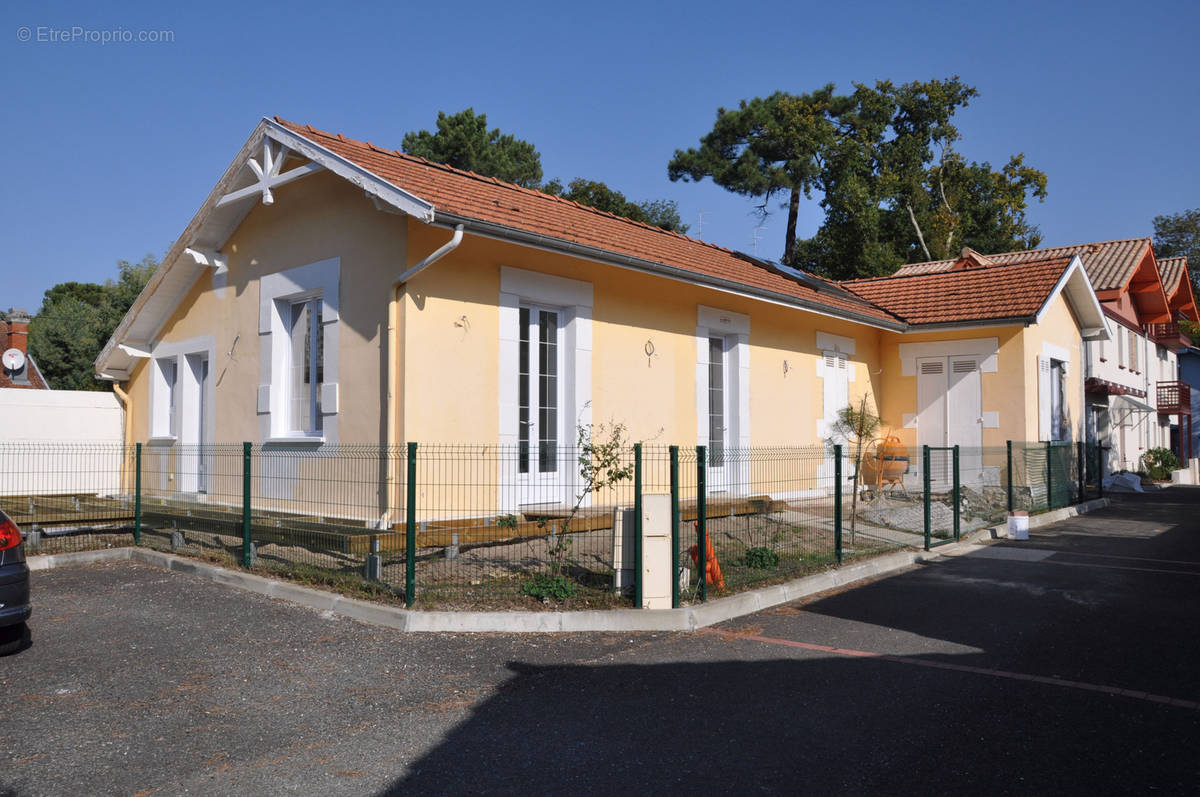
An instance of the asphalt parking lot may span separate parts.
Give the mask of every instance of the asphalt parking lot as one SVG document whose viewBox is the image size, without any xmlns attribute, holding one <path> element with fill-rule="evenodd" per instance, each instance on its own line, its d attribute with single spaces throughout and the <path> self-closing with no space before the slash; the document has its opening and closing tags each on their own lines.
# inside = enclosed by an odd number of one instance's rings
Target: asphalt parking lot
<svg viewBox="0 0 1200 797">
<path fill-rule="evenodd" d="M 0 661 L 0 795 L 119 794 L 474 794 L 687 791 L 757 793 L 1036 793 L 1193 792 L 1200 779 L 1200 678 L 1194 650 L 1200 618 L 1200 489 L 1174 488 L 1033 532 L 1031 541 L 997 543 L 911 568 L 897 575 L 781 607 L 695 634 L 404 635 L 128 561 L 34 573 L 33 647 Z"/>
</svg>

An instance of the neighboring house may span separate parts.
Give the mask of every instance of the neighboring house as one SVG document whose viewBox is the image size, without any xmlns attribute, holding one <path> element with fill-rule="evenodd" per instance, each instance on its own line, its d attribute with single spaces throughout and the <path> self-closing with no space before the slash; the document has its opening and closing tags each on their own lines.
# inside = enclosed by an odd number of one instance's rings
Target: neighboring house
<svg viewBox="0 0 1200 797">
<path fill-rule="evenodd" d="M 1193 427 L 1193 418 L 1197 413 L 1197 405 L 1200 401 L 1200 370 L 1195 362 L 1188 362 L 1195 354 L 1192 341 L 1178 322 L 1184 320 L 1196 323 L 1199 319 L 1186 255 L 1157 260 L 1174 321 L 1150 328 L 1151 337 L 1175 352 L 1178 358 L 1178 383 L 1159 389 L 1167 393 L 1159 399 L 1160 407 L 1174 401 L 1179 408 L 1178 421 L 1171 426 L 1172 447 L 1179 455 L 1181 462 L 1187 462 L 1200 451 L 1195 444 L 1196 431 Z"/>
<path fill-rule="evenodd" d="M 1178 351 L 1179 377 L 1188 387 L 1189 401 L 1192 417 L 1200 416 L 1200 349 L 1189 347 Z M 1184 424 L 1180 435 L 1174 427 L 1172 432 L 1177 434 L 1176 442 L 1190 457 L 1200 454 L 1200 430 L 1193 427 L 1189 419 L 1188 423 Z"/>
<path fill-rule="evenodd" d="M 0 320 L 0 355 L 4 358 L 0 370 L 0 388 L 35 389 L 45 390 L 49 388 L 28 351 L 27 341 L 30 317 L 26 311 L 10 308 L 7 321 Z"/>
<path fill-rule="evenodd" d="M 838 285 L 722 248 L 524 188 L 282 120 L 263 119 L 168 254 L 95 362 L 99 376 L 127 383 L 133 438 L 180 460 L 178 490 L 207 492 L 209 464 L 192 459 L 188 444 L 244 441 L 299 454 L 293 471 L 265 474 L 262 490 L 286 500 L 313 460 L 333 444 L 476 444 L 492 472 L 473 477 L 499 491 L 492 508 L 569 501 L 579 485 L 573 446 L 580 426 L 613 420 L 626 424 L 631 438 L 709 447 L 709 489 L 732 492 L 749 481 L 749 460 L 727 453 L 736 448 L 822 443 L 839 408 L 866 394 L 909 443 L 988 445 L 1043 435 L 1080 439 L 1082 340 L 1107 336 L 1100 306 L 1077 257 L 1046 258 L 1016 270 L 963 265 L 963 273 L 936 280 L 899 278 Z M 1039 373 L 1039 363 L 1060 363 L 1057 382 Z M 395 475 L 389 471 L 381 495 L 395 495 Z"/>
<path fill-rule="evenodd" d="M 1165 267 L 1156 260 L 1149 237 L 989 255 L 974 255 L 989 264 L 1006 267 L 1052 257 L 1079 257 L 1102 304 L 1111 337 L 1088 343 L 1085 374 L 1087 438 L 1111 446 L 1109 465 L 1112 469 L 1136 470 L 1146 449 L 1171 445 L 1171 424 L 1191 421 L 1187 386 L 1179 381 L 1176 352 L 1189 343 L 1178 327 L 1179 319 L 1200 320 L 1188 279 L 1179 279 L 1186 269 L 1172 260 Z M 938 261 L 902 267 L 898 275 L 931 275 L 949 272 L 957 261 Z"/>
</svg>

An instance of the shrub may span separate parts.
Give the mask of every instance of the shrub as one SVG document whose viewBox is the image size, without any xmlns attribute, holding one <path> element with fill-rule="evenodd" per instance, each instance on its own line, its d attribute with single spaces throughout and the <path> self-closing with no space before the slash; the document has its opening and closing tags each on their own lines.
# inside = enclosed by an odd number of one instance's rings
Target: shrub
<svg viewBox="0 0 1200 797">
<path fill-rule="evenodd" d="M 746 550 L 743 560 L 744 564 L 748 567 L 756 569 L 768 569 L 776 567 L 779 563 L 780 559 L 778 553 L 771 549 L 766 547 L 757 547 Z"/>
<path fill-rule="evenodd" d="M 522 585 L 520 590 L 523 594 L 545 602 L 560 602 L 572 597 L 576 594 L 578 587 L 561 574 L 541 573 Z"/>
<path fill-rule="evenodd" d="M 1146 451 L 1143 457 L 1143 465 L 1148 476 L 1155 480 L 1164 480 L 1169 479 L 1173 470 L 1179 469 L 1180 463 L 1175 453 L 1166 448 L 1153 448 Z"/>
</svg>

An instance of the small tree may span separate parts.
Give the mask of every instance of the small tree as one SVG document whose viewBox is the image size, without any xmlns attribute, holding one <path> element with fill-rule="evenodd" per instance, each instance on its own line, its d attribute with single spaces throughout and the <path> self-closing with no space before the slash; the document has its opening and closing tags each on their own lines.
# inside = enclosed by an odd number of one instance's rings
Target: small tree
<svg viewBox="0 0 1200 797">
<path fill-rule="evenodd" d="M 852 508 L 851 515 L 851 542 L 854 542 L 856 529 L 858 489 L 860 478 L 864 451 L 867 445 L 876 435 L 882 423 L 881 418 L 873 413 L 868 406 L 868 395 L 864 394 L 856 407 L 851 403 L 837 411 L 837 417 L 832 426 L 831 438 L 845 440 L 853 445 L 855 470 L 853 476 Z"/>
<path fill-rule="evenodd" d="M 574 505 L 566 517 L 550 535 L 550 572 L 537 577 L 523 585 L 522 592 L 535 598 L 560 600 L 574 596 L 576 586 L 569 582 L 565 574 L 567 560 L 571 546 L 570 527 L 583 502 L 588 496 L 633 478 L 634 464 L 623 457 L 628 446 L 625 440 L 626 427 L 621 423 L 615 422 L 607 425 L 602 424 L 595 428 L 590 424 L 578 425 L 578 463 L 581 486 Z M 545 525 L 548 521 L 541 521 L 540 525 Z"/>
</svg>

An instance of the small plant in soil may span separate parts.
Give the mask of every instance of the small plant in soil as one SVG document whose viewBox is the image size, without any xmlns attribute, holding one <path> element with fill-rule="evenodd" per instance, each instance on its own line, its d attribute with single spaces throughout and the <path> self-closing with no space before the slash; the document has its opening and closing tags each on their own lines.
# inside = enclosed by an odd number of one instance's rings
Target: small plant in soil
<svg viewBox="0 0 1200 797">
<path fill-rule="evenodd" d="M 771 569 L 777 567 L 780 561 L 779 554 L 773 550 L 767 547 L 755 547 L 747 550 L 743 558 L 743 562 L 747 567 L 755 569 Z"/>
<path fill-rule="evenodd" d="M 565 576 L 560 573 L 541 573 L 524 583 L 520 589 L 521 593 L 544 602 L 561 602 L 575 596 L 579 588 Z"/>
</svg>

